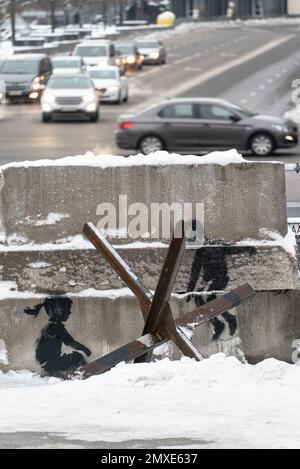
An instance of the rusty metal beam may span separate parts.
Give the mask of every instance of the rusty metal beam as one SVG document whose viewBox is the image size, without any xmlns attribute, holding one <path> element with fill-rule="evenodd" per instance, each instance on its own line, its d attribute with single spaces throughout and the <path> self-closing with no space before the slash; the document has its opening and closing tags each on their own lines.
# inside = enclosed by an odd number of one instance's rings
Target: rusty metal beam
<svg viewBox="0 0 300 469">
<path fill-rule="evenodd" d="M 157 330 L 161 316 L 169 302 L 171 295 L 186 247 L 184 229 L 184 225 L 182 222 L 182 235 L 179 239 L 173 235 L 163 267 L 161 273 L 148 315 L 144 328 L 143 335 L 149 333 L 154 332 Z M 168 316 L 171 312 L 167 311 Z"/>
<path fill-rule="evenodd" d="M 201 325 L 210 320 L 216 316 L 220 315 L 229 310 L 238 306 L 242 302 L 251 297 L 255 295 L 255 292 L 249 284 L 245 284 L 216 299 L 192 311 L 176 321 L 177 326 L 186 327 L 190 325 L 197 327 Z"/>
<path fill-rule="evenodd" d="M 134 273 L 113 247 L 92 223 L 86 223 L 83 228 L 83 232 L 86 237 L 105 258 L 110 265 L 134 294 L 140 303 L 143 316 L 146 322 L 148 315 L 152 300 L 152 294 L 148 289 Z"/>
<path fill-rule="evenodd" d="M 167 337 L 162 338 L 155 334 L 148 334 L 128 344 L 101 358 L 78 369 L 73 375 L 69 376 L 70 379 L 78 377 L 85 379 L 93 375 L 101 374 L 109 370 L 122 361 L 129 362 L 134 360 L 141 356 L 153 351 L 157 347 L 168 341 Z M 183 328 L 189 328 L 193 329 L 207 322 L 225 312 L 237 306 L 245 300 L 255 295 L 255 292 L 248 283 L 216 299 L 187 314 L 175 322 L 179 335 L 182 333 L 185 337 Z"/>
<path fill-rule="evenodd" d="M 148 334 L 135 340 L 96 360 L 80 368 L 66 378 L 72 379 L 77 378 L 86 379 L 92 376 L 102 374 L 108 371 L 114 367 L 119 363 L 124 362 L 131 362 L 143 355 L 150 353 L 158 346 L 168 341 L 168 339 L 162 340 L 154 334 Z"/>
<path fill-rule="evenodd" d="M 95 226 L 91 223 L 86 223 L 83 228 L 83 232 L 86 237 L 105 258 L 111 266 L 135 295 L 140 304 L 145 323 L 144 335 L 155 330 L 159 319 L 163 311 L 163 307 L 159 309 L 157 317 L 155 321 L 156 327 L 152 327 L 152 321 L 154 322 L 149 315 L 153 295 L 135 274 L 117 252 Z M 161 277 L 170 283 L 165 292 L 170 296 L 185 249 L 184 229 L 184 225 L 182 222 L 181 231 L 176 230 L 177 233 L 181 233 L 181 237 L 177 238 L 174 236 L 170 245 L 164 267 Z M 192 358 L 199 359 L 200 355 L 187 337 L 177 331 L 174 322 L 170 306 L 165 303 L 164 320 L 164 333 L 166 333 L 168 338 L 171 338 L 182 353 Z M 151 352 L 145 356 L 138 356 L 137 362 L 151 361 Z M 163 301 L 162 296 L 164 292 L 159 281 L 158 286 L 159 302 Z M 172 275 L 172 268 L 176 269 Z M 150 327 L 146 324 L 149 320 Z M 157 295 L 155 301 L 158 301 Z M 172 262 L 172 267 L 169 266 Z"/>
</svg>

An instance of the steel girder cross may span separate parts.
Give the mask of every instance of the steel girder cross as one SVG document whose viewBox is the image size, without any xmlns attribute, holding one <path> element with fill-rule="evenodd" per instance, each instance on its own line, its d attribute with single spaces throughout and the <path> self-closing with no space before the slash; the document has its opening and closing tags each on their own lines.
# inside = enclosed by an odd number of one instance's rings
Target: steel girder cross
<svg viewBox="0 0 300 469">
<path fill-rule="evenodd" d="M 237 306 L 244 300 L 256 294 L 250 285 L 246 284 L 215 300 L 198 308 L 176 321 L 173 317 L 169 302 L 186 247 L 183 223 L 180 237 L 173 235 L 154 296 L 134 273 L 113 247 L 97 229 L 92 223 L 86 223 L 83 230 L 84 234 L 104 257 L 136 297 L 139 302 L 145 323 L 142 337 L 76 370 L 69 378 L 77 377 L 83 379 L 106 372 L 121 362 L 140 362 L 149 361 L 155 348 L 169 341 L 173 341 L 183 354 L 198 361 L 203 358 L 200 353 L 190 340 L 185 333 L 185 328 L 194 328 Z"/>
</svg>

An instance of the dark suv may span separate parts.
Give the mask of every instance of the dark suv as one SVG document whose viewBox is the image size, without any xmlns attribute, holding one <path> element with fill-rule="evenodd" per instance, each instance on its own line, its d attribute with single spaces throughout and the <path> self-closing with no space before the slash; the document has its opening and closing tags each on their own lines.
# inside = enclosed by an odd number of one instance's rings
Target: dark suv
<svg viewBox="0 0 300 469">
<path fill-rule="evenodd" d="M 298 145 L 298 128 L 295 123 L 281 118 L 253 113 L 241 107 L 221 99 L 201 98 L 183 98 L 169 100 L 149 108 L 143 112 L 132 116 L 120 116 L 118 123 L 119 128 L 115 134 L 117 144 L 121 149 L 138 150 L 145 154 L 161 150 L 195 153 L 205 150 L 235 148 L 241 150 L 250 150 L 257 156 L 268 156 L 277 148 L 290 148 Z"/>
<path fill-rule="evenodd" d="M 50 59 L 45 54 L 22 54 L 20 55 L 14 55 L 4 60 L 0 65 L 0 80 L 4 80 L 6 87 L 6 98 L 11 101 L 34 101 L 39 99 L 52 73 L 52 67 Z"/>
</svg>

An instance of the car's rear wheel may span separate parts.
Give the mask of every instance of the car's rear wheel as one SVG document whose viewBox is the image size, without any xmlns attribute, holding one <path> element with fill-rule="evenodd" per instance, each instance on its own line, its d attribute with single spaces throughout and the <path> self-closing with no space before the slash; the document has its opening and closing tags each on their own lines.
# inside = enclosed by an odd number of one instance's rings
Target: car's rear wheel
<svg viewBox="0 0 300 469">
<path fill-rule="evenodd" d="M 139 143 L 139 148 L 142 153 L 146 155 L 147 155 L 154 152 L 164 150 L 164 144 L 162 140 L 158 137 L 154 135 L 149 135 L 142 138 Z"/>
<path fill-rule="evenodd" d="M 51 121 L 52 117 L 51 114 L 49 114 L 43 113 L 42 116 L 42 122 L 46 123 Z"/>
<path fill-rule="evenodd" d="M 252 152 L 254 154 L 258 156 L 266 156 L 271 155 L 275 148 L 275 144 L 274 140 L 271 135 L 270 135 L 266 133 L 257 133 L 252 137 L 250 141 L 250 145 L 249 145 Z"/>
</svg>

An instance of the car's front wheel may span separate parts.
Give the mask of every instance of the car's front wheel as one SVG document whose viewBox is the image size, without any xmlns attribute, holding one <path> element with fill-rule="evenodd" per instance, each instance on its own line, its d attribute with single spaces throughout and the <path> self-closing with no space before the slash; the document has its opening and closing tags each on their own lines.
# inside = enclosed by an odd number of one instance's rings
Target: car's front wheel
<svg viewBox="0 0 300 469">
<path fill-rule="evenodd" d="M 269 134 L 265 133 L 257 133 L 251 138 L 250 143 L 250 148 L 253 154 L 257 155 L 258 156 L 268 156 L 273 153 L 273 152 L 275 148 L 275 143 L 273 139 Z"/>
<path fill-rule="evenodd" d="M 139 147 L 140 151 L 144 154 L 147 155 L 154 152 L 164 150 L 164 144 L 162 140 L 158 137 L 153 135 L 149 135 L 144 137 L 140 140 Z"/>
</svg>

